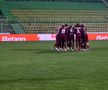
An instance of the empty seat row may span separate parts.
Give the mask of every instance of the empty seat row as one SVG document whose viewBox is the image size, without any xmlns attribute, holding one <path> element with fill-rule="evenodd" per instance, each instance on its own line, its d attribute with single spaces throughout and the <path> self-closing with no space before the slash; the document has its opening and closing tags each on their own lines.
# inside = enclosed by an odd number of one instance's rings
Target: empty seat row
<svg viewBox="0 0 108 90">
<path fill-rule="evenodd" d="M 26 23 L 22 23 L 21 25 L 26 32 L 26 33 L 30 33 L 28 32 L 33 33 L 56 33 L 57 29 L 57 27 L 58 27 L 63 24 L 65 23 L 56 23 L 58 24 L 50 23 L 38 23 L 40 24 L 36 23 L 30 23 L 32 24 Z M 89 32 L 108 32 L 108 23 L 86 23 L 88 33 Z M 75 25 L 75 23 L 66 23 L 70 25 Z"/>
<path fill-rule="evenodd" d="M 73 22 L 96 22 L 94 23 L 89 23 L 85 24 L 87 25 L 87 30 L 90 32 L 95 32 L 100 31 L 107 32 L 108 30 L 108 23 L 97 23 L 99 20 L 99 22 L 103 22 L 107 20 L 108 12 L 107 10 L 46 10 L 30 9 L 11 9 L 11 11 L 14 16 L 18 20 L 21 22 L 25 22 L 26 23 L 21 23 L 22 28 L 24 29 L 25 33 L 56 33 L 57 27 L 59 27 L 59 25 L 66 23 L 70 25 L 75 25 L 75 23 L 70 23 Z M 44 23 L 45 22 L 49 22 L 48 23 Z M 52 22 L 57 22 L 55 23 Z M 29 22 L 30 20 L 30 24 Z M 42 23 L 40 22 L 44 22 Z M 60 23 L 61 22 L 63 23 Z"/>
</svg>

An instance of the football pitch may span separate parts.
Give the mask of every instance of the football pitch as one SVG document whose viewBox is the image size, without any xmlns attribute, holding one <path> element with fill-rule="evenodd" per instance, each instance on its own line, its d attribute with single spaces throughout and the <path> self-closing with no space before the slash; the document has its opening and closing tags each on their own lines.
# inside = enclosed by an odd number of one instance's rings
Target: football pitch
<svg viewBox="0 0 108 90">
<path fill-rule="evenodd" d="M 90 41 L 90 50 L 78 52 L 60 52 L 52 51 L 51 49 L 54 43 L 55 42 L 3 42 L 5 43 L 0 42 L 0 90 L 108 90 L 108 41 Z"/>
</svg>

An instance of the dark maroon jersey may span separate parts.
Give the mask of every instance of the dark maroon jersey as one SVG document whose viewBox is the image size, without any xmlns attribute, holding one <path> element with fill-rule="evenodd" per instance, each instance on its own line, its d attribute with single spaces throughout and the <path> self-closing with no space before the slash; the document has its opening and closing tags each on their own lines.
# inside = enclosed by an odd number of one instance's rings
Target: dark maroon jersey
<svg viewBox="0 0 108 90">
<path fill-rule="evenodd" d="M 77 29 L 76 27 L 76 39 L 77 41 L 81 41 L 82 39 L 81 38 L 81 34 L 79 26 Z"/>
<path fill-rule="evenodd" d="M 70 36 L 73 36 L 74 32 L 73 28 L 71 26 L 68 30 L 68 33 L 66 33 Z"/>
<path fill-rule="evenodd" d="M 88 42 L 88 34 L 87 33 L 83 34 L 85 35 L 85 42 Z"/>
<path fill-rule="evenodd" d="M 67 33 L 66 35 L 67 31 L 67 28 L 65 26 L 63 29 L 62 27 L 60 34 L 60 38 L 62 41 L 66 41 L 67 39 Z"/>
<path fill-rule="evenodd" d="M 56 42 L 60 43 L 58 42 L 60 42 L 60 38 L 61 30 L 63 29 L 63 25 L 62 25 L 58 28 L 56 36 Z"/>
<path fill-rule="evenodd" d="M 57 35 L 60 35 L 61 33 L 61 29 L 62 31 L 63 27 L 62 25 L 59 29 L 58 27 Z"/>
<path fill-rule="evenodd" d="M 63 29 L 62 27 L 61 34 L 67 34 L 68 27 L 67 29 L 67 27 L 64 27 Z"/>
<path fill-rule="evenodd" d="M 73 40 L 74 36 L 74 31 L 72 25 L 70 28 L 69 26 L 67 33 L 67 37 L 68 41 Z"/>
</svg>

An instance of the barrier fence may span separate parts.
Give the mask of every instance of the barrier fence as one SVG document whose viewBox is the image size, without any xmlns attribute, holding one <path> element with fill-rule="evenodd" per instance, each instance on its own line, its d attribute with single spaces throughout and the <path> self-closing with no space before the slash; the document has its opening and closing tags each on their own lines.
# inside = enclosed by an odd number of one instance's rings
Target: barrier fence
<svg viewBox="0 0 108 90">
<path fill-rule="evenodd" d="M 7 42 L 20 41 L 55 41 L 56 37 L 56 34 L 0 34 L 0 42 Z M 92 33 L 88 32 L 89 41 L 90 40 L 108 40 L 108 32 L 101 33 L 97 32 L 96 34 L 96 32 Z"/>
<path fill-rule="evenodd" d="M 31 23 L 36 23 L 34 24 L 32 26 L 30 21 L 26 22 L 23 22 L 12 20 L 1 19 L 0 22 L 0 42 L 11 41 L 54 41 L 56 38 L 56 33 L 55 35 L 57 27 L 58 26 L 63 24 L 65 23 L 60 22 L 56 23 L 58 22 L 40 22 L 42 23 L 38 22 L 34 21 L 35 22 L 31 21 L 33 22 Z M 89 40 L 108 40 L 108 22 L 87 22 L 83 24 L 86 24 Z M 27 33 L 23 31 L 25 29 L 20 27 L 22 26 L 20 25 L 21 23 L 25 24 L 25 23 L 29 25 L 32 29 L 32 27 L 34 28 L 36 32 L 28 33 Z M 67 22 L 67 24 L 71 25 L 75 25 L 77 23 L 73 22 Z M 44 26 L 45 31 L 44 33 L 43 28 Z M 28 28 L 28 31 L 30 31 L 29 29 L 31 28 Z M 37 32 L 39 31 L 40 33 Z M 27 25 L 26 27 L 28 27 Z"/>
</svg>

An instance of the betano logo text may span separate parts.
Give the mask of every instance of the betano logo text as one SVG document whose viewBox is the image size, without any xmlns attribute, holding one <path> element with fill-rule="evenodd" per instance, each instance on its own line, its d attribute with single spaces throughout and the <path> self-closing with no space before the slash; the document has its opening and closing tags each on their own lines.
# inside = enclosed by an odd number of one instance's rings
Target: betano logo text
<svg viewBox="0 0 108 90">
<path fill-rule="evenodd" d="M 12 37 L 14 36 L 10 37 L 11 36 L 7 37 L 9 36 L 3 36 L 2 39 L 2 41 L 26 41 L 26 38 L 24 37 Z"/>
<path fill-rule="evenodd" d="M 97 35 L 96 40 L 108 40 L 108 36 L 104 35 L 106 36 Z"/>
</svg>

